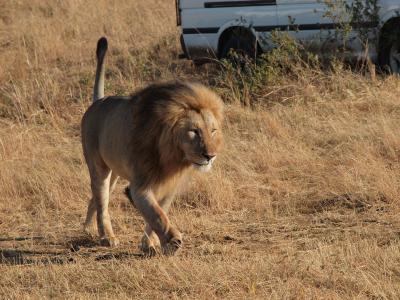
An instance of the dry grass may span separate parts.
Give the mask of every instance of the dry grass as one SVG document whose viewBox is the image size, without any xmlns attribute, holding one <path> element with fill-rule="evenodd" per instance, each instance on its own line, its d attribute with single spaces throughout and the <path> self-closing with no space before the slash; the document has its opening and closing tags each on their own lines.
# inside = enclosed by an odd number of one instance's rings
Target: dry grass
<svg viewBox="0 0 400 300">
<path fill-rule="evenodd" d="M 400 79 L 393 77 L 373 79 L 343 70 L 333 73 L 306 73 L 298 79 L 283 79 L 248 96 L 263 104 L 251 109 L 240 107 L 235 86 L 215 80 L 221 70 L 209 65 L 196 70 L 189 62 L 178 60 L 178 32 L 175 26 L 173 1 L 142 0 L 138 1 L 22 1 L 1 3 L 0 17 L 0 298 L 199 298 L 341 299 L 346 298 L 398 299 L 400 295 L 400 223 L 399 219 L 400 179 Z M 107 94 L 129 92 L 155 80 L 178 78 L 192 78 L 214 86 L 227 100 L 226 148 L 211 174 L 196 176 L 175 203 L 171 217 L 184 234 L 185 246 L 177 257 L 142 259 L 137 249 L 143 225 L 141 217 L 122 195 L 123 182 L 112 197 L 111 212 L 115 230 L 123 245 L 113 250 L 97 246 L 96 238 L 84 237 L 81 227 L 89 194 L 88 174 L 82 157 L 79 134 L 79 123 L 83 112 L 89 104 L 94 75 L 94 47 L 98 37 L 105 34 L 110 38 L 111 48 L 107 63 Z"/>
</svg>

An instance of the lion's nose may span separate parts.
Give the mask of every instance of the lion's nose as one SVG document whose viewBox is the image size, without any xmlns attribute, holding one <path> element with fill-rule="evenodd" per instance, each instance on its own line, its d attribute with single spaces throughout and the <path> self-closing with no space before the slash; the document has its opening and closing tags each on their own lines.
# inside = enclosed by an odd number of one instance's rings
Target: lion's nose
<svg viewBox="0 0 400 300">
<path fill-rule="evenodd" d="M 203 153 L 202 155 L 209 161 L 215 157 L 217 155 L 214 153 Z"/>
</svg>

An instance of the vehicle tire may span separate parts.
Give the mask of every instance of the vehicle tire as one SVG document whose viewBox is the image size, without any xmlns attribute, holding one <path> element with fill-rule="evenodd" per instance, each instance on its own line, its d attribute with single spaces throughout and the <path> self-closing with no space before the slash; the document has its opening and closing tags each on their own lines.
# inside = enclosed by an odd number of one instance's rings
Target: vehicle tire
<svg viewBox="0 0 400 300">
<path fill-rule="evenodd" d="M 400 34 L 397 28 L 395 30 L 392 26 L 392 30 L 385 30 L 382 34 L 382 39 L 380 47 L 379 56 L 379 63 L 382 70 L 391 72 L 392 74 L 396 74 L 400 75 Z"/>
<path fill-rule="evenodd" d="M 231 36 L 223 47 L 219 58 L 224 58 L 230 60 L 236 61 L 241 64 L 247 60 L 255 59 L 257 54 L 257 48 L 256 43 L 254 38 L 245 37 L 237 36 Z M 236 57 L 231 55 L 232 51 L 236 53 Z"/>
</svg>

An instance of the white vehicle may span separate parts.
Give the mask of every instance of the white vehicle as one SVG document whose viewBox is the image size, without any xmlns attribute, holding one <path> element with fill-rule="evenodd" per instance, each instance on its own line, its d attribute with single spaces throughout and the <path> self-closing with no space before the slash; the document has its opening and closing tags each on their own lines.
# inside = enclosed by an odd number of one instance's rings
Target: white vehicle
<svg viewBox="0 0 400 300">
<path fill-rule="evenodd" d="M 238 50 L 254 56 L 258 52 L 264 52 L 270 50 L 273 46 L 271 42 L 270 35 L 273 30 L 287 31 L 290 35 L 304 43 L 308 42 L 319 45 L 322 49 L 339 47 L 340 40 L 335 33 L 344 22 L 349 22 L 353 31 L 349 32 L 346 47 L 354 57 L 360 57 L 366 54 L 359 35 L 363 31 L 368 31 L 369 42 L 368 49 L 369 56 L 373 61 L 391 69 L 395 73 L 400 73 L 400 0 L 260 0 L 234 1 L 220 0 L 216 1 L 208 0 L 176 0 L 177 22 L 182 30 L 181 40 L 182 48 L 186 57 L 196 62 L 200 62 L 214 58 L 225 58 L 231 49 Z M 354 21 L 342 3 L 356 6 L 361 3 L 370 9 L 366 15 L 360 17 L 359 21 Z"/>
</svg>

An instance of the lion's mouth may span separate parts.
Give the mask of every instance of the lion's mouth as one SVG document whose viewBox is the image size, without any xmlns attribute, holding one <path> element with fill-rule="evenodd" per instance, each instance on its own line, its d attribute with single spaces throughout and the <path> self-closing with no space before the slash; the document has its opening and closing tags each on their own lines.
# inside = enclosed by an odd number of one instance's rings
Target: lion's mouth
<svg viewBox="0 0 400 300">
<path fill-rule="evenodd" d="M 211 169 L 211 168 L 216 157 L 211 158 L 213 159 L 208 160 L 204 160 L 200 162 L 192 162 L 192 165 L 197 169 L 201 171 L 205 171 L 206 172 Z"/>
<path fill-rule="evenodd" d="M 198 166 L 205 166 L 209 165 L 210 162 L 208 161 L 209 162 L 201 163 L 194 162 L 192 163 Z"/>
</svg>

